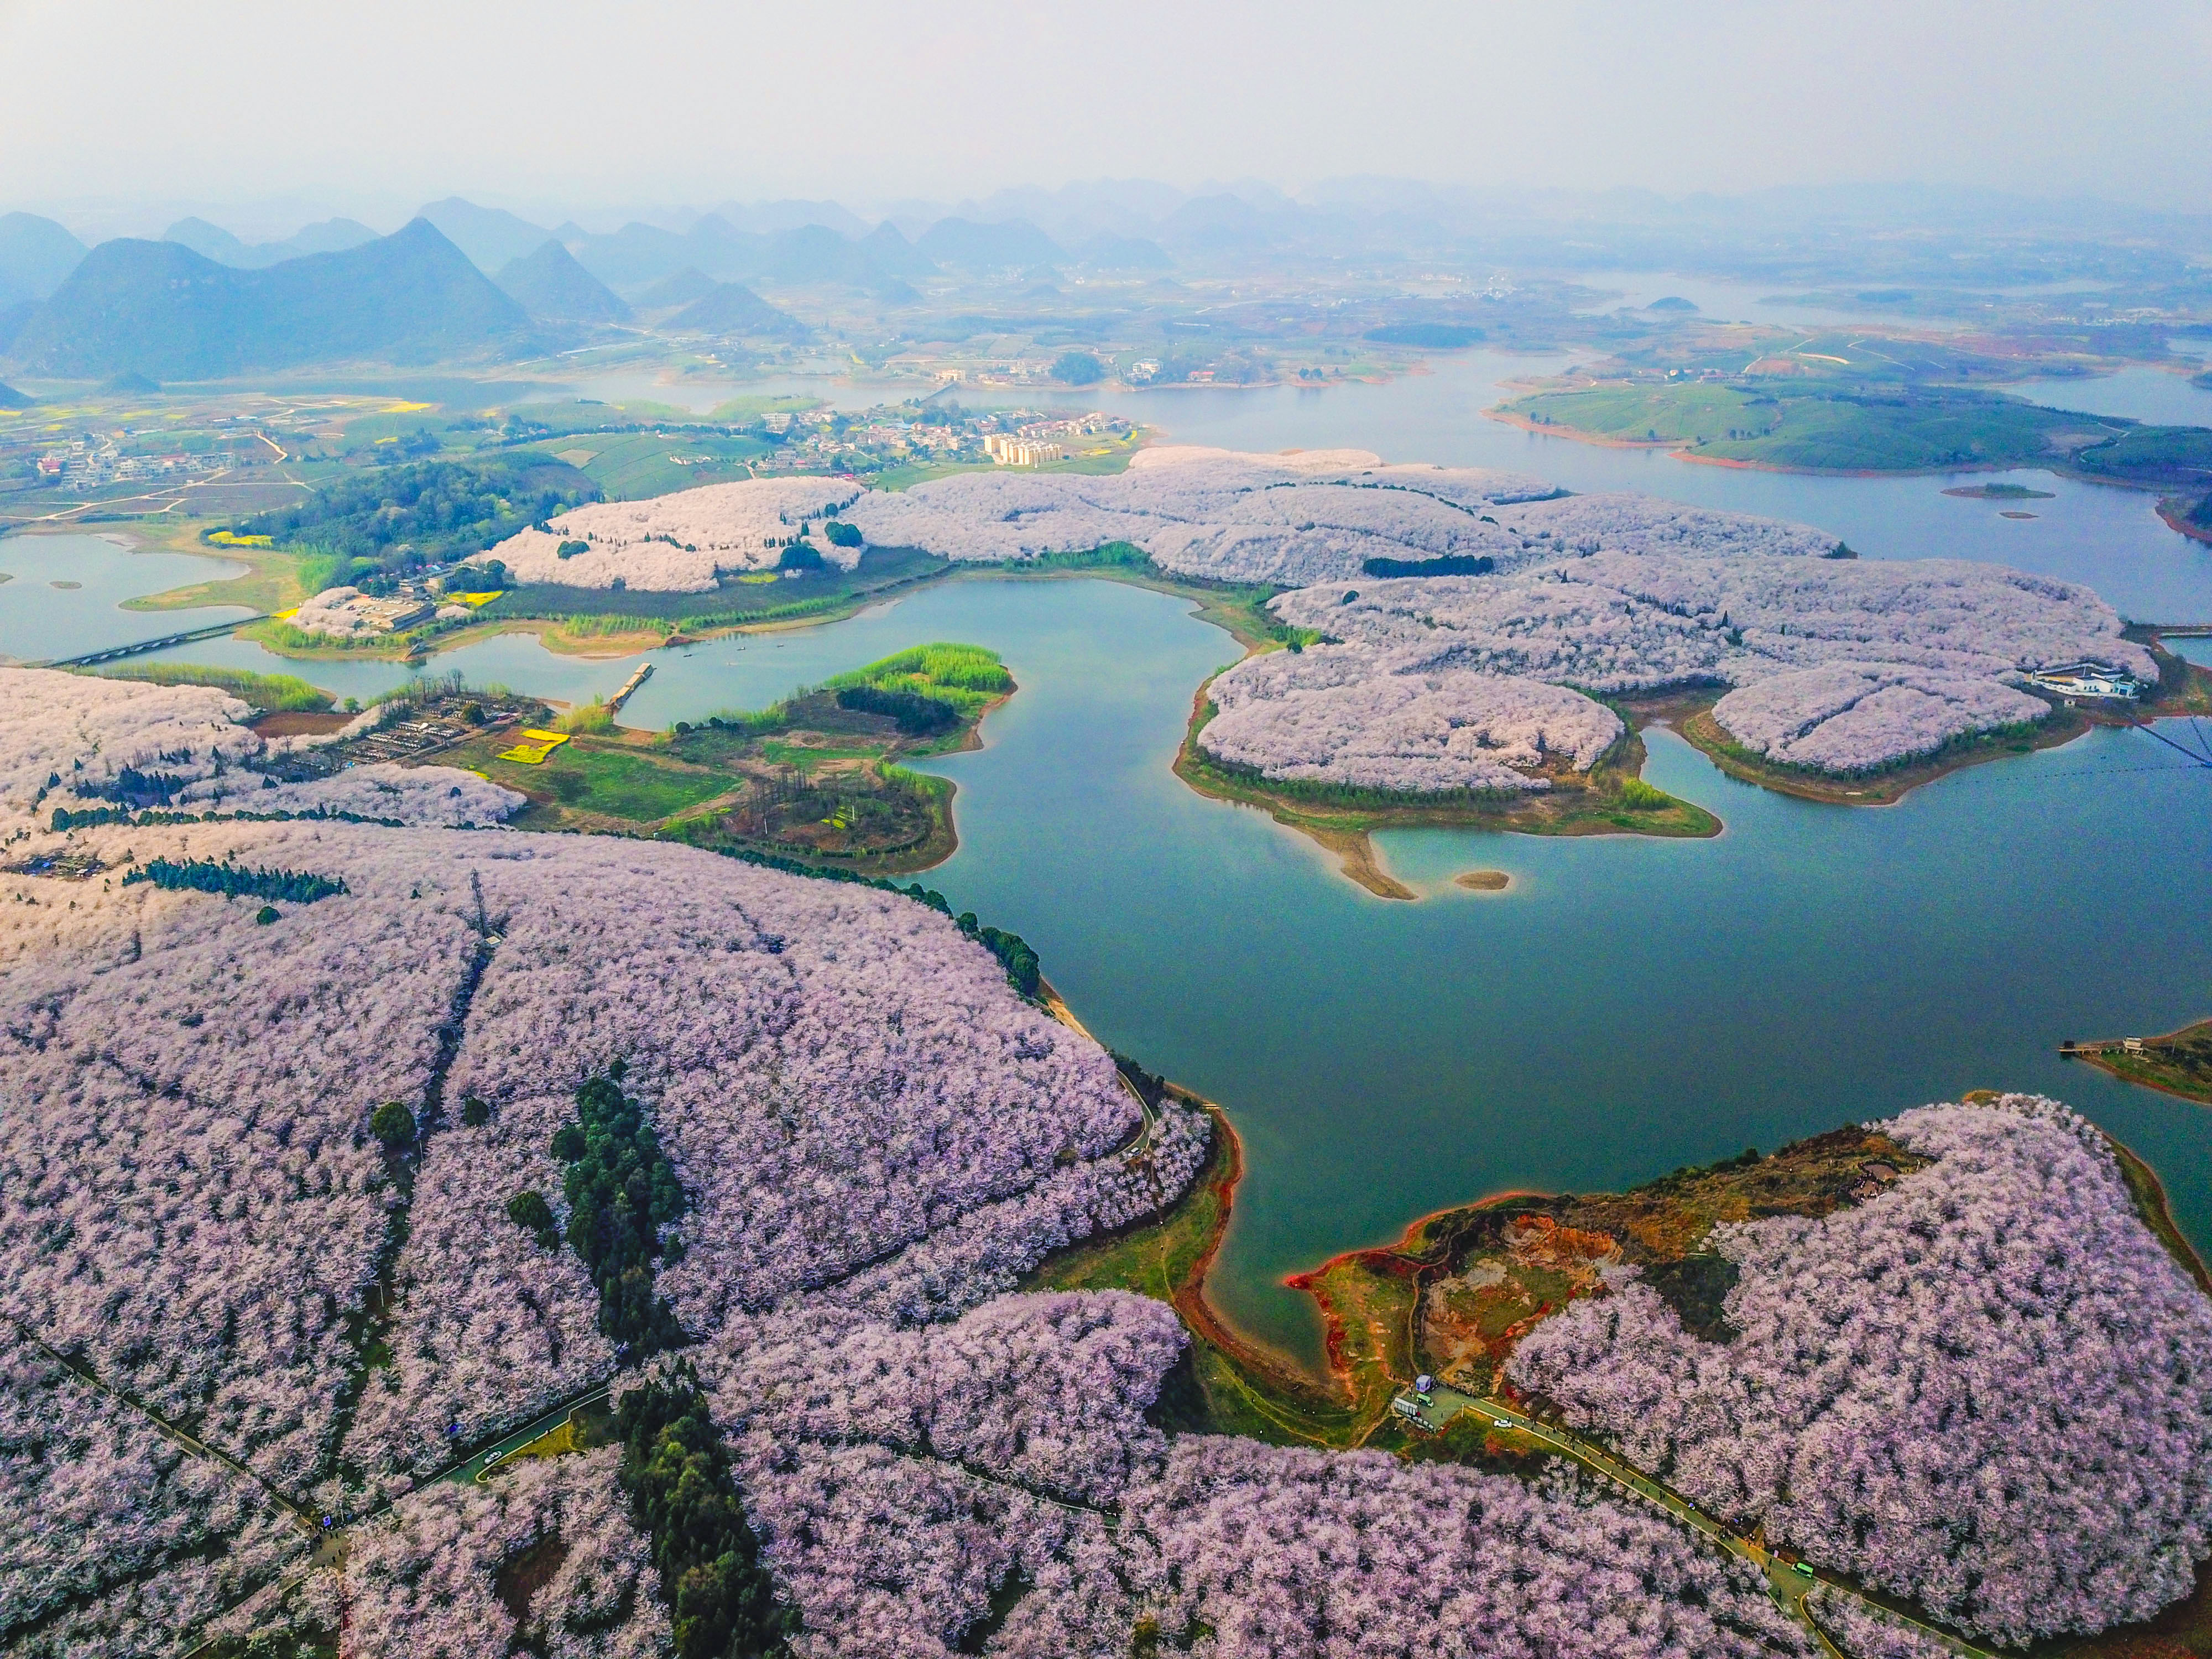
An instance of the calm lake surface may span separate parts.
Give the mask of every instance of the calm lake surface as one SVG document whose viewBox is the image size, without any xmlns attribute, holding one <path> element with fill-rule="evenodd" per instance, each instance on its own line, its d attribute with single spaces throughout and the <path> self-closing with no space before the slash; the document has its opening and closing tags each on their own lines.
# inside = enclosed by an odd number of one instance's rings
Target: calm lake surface
<svg viewBox="0 0 2212 1659">
<path fill-rule="evenodd" d="M 840 623 L 664 651 L 626 718 L 644 727 L 751 706 L 915 642 L 954 638 L 998 648 L 1022 688 L 987 724 L 985 749 L 931 763 L 958 783 L 959 853 L 922 880 L 1037 946 L 1048 975 L 1102 1039 L 1225 1105 L 1247 1140 L 1249 1170 L 1212 1293 L 1242 1325 L 1310 1361 L 1319 1354 L 1313 1309 L 1279 1280 L 1342 1249 L 1390 1240 L 1419 1213 L 1504 1188 L 1601 1189 L 1983 1086 L 2040 1090 L 2069 1100 L 2151 1160 L 2193 1237 L 2212 1247 L 2212 1110 L 2126 1086 L 2057 1058 L 2060 1039 L 2162 1030 L 2212 1012 L 2212 777 L 2139 733 L 2096 732 L 2062 750 L 1971 769 L 1886 809 L 1822 808 L 1731 782 L 1669 732 L 1652 732 L 1647 777 L 1717 811 L 1728 831 L 1701 843 L 1402 831 L 1376 838 L 1384 859 L 1423 898 L 1391 903 L 1352 887 L 1316 847 L 1255 811 L 1196 797 L 1169 772 L 1195 686 L 1238 649 L 1175 599 L 1098 580 L 950 581 Z M 1997 520 L 1995 504 L 1942 497 L 1943 479 L 1816 479 L 1717 469 L 1534 436 L 1480 417 L 1500 377 L 1531 363 L 1468 353 L 1444 371 L 1377 387 L 1123 395 L 1120 404 L 1182 439 L 1257 449 L 1356 444 L 1392 456 L 1518 467 L 1583 489 L 1627 488 L 1823 524 L 1870 556 L 1989 557 L 2088 582 L 2136 615 L 2212 620 L 2212 550 L 2166 532 L 2142 495 L 2019 475 L 2058 494 L 2030 522 Z M 635 663 L 568 659 L 512 635 L 440 656 L 432 665 L 574 702 L 614 689 Z M 0 653 L 45 657 L 67 553 L 40 538 L 53 569 L 27 586 L 25 537 L 0 542 Z M 406 677 L 395 664 L 291 662 L 226 639 L 165 654 L 302 674 L 340 695 L 370 696 Z M 1502 896 L 1460 891 L 1450 876 L 1477 866 L 1509 871 L 1516 886 Z M 76 557 L 145 573 L 153 562 L 83 537 Z M 112 610 L 112 639 L 186 626 Z"/>
<path fill-rule="evenodd" d="M 2031 380 L 2006 385 L 2003 391 L 2048 407 L 2136 419 L 2148 423 L 2212 427 L 2212 389 L 2194 384 L 2192 376 L 2142 366 L 2130 366 L 2106 375 Z M 2191 374 L 2203 370 L 2203 363 L 2191 362 Z"/>
<path fill-rule="evenodd" d="M 0 571 L 10 579 L 0 583 L 0 658 L 27 661 L 70 657 L 131 641 L 155 638 L 254 614 L 246 607 L 218 606 L 185 611 L 137 612 L 120 610 L 121 601 L 195 583 L 241 574 L 246 568 L 230 561 L 169 552 L 133 552 L 125 539 L 82 533 L 17 534 L 0 538 Z"/>
</svg>

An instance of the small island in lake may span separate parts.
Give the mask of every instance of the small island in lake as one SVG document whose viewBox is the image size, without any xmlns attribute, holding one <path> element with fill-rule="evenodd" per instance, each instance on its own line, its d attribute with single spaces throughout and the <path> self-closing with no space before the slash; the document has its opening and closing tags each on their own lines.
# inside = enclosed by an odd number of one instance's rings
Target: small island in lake
<svg viewBox="0 0 2212 1659">
<path fill-rule="evenodd" d="M 2055 499 L 2055 493 L 2013 483 L 1986 483 L 1948 488 L 1941 492 L 1947 496 L 1969 499 L 2014 501 Z"/>
</svg>

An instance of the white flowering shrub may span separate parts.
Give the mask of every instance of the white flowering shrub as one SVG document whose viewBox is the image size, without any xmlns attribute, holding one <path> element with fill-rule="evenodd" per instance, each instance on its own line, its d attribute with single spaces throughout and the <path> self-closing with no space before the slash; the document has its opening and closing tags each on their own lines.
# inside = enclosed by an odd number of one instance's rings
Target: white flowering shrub
<svg viewBox="0 0 2212 1659">
<path fill-rule="evenodd" d="M 2212 1305 L 2137 1218 L 2113 1156 L 2095 1131 L 2054 1102 L 2014 1095 L 1990 1107 L 1926 1106 L 1878 1127 L 1907 1148 L 1937 1159 L 1869 1201 L 1817 1220 L 1783 1218 L 1717 1229 L 1712 1241 L 1741 1273 L 1724 1307 L 1737 1336 L 1723 1346 L 1692 1339 L 1652 1291 L 1638 1285 L 1571 1307 L 1539 1326 L 1516 1349 L 1509 1374 L 1700 1501 L 1824 1565 L 1918 1601 L 1958 1627 L 2009 1644 L 2143 1619 L 2191 1592 L 2196 1564 L 2212 1552 Z"/>
<path fill-rule="evenodd" d="M 1553 759 L 1586 771 L 1625 732 L 1613 712 L 1579 693 L 1530 678 L 1449 669 L 1428 673 L 1377 672 L 1376 653 L 1361 647 L 1322 647 L 1251 656 L 1213 680 L 1208 693 L 1219 712 L 1200 732 L 1199 746 L 1217 759 L 1276 779 L 1313 781 L 1364 788 L 1428 793 L 1457 789 L 1528 791 L 1550 787 L 1539 769 Z"/>
<path fill-rule="evenodd" d="M 859 487 L 836 478 L 791 477 L 720 483 L 648 500 L 586 504 L 509 537 L 477 556 L 499 559 L 516 582 L 605 589 L 619 582 L 631 590 L 708 592 L 722 573 L 773 568 L 780 562 L 783 542 L 796 534 L 803 522 L 832 516 L 852 502 Z M 827 561 L 850 568 L 858 553 L 825 542 L 814 544 Z"/>
</svg>

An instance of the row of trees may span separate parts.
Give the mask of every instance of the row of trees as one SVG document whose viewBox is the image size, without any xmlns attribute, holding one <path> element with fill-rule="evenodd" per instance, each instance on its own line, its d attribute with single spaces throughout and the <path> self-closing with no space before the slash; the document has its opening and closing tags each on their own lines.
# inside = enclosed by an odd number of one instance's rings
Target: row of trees
<svg viewBox="0 0 2212 1659">
<path fill-rule="evenodd" d="M 186 890 L 305 904 L 347 892 L 344 878 L 326 877 L 310 872 L 244 866 L 225 860 L 174 860 L 156 856 L 131 871 L 123 878 L 125 886 L 146 881 L 165 890 Z"/>
</svg>

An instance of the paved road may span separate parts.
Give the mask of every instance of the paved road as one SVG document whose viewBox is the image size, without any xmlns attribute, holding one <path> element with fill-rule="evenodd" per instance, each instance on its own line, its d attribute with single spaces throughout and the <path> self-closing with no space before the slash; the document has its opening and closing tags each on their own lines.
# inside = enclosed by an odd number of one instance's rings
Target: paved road
<svg viewBox="0 0 2212 1659">
<path fill-rule="evenodd" d="M 1753 1540 L 1736 1532 L 1680 1494 L 1596 1444 L 1570 1431 L 1538 1422 L 1520 1410 L 1496 1398 L 1473 1396 L 1439 1384 L 1415 1415 L 1422 1425 L 1437 1431 L 1463 1413 L 1474 1413 L 1493 1425 L 1548 1446 L 1663 1511 L 1730 1553 L 1754 1565 L 1763 1575 L 1777 1603 L 1809 1631 L 1825 1654 L 1841 1659 L 1838 1651 L 1808 1612 L 1806 1600 L 1818 1588 L 1856 1601 L 1865 1613 L 1939 1643 L 1963 1659 L 1996 1659 L 1992 1656 L 1953 1635 L 1908 1618 L 1832 1578 L 1800 1571 Z"/>
</svg>

